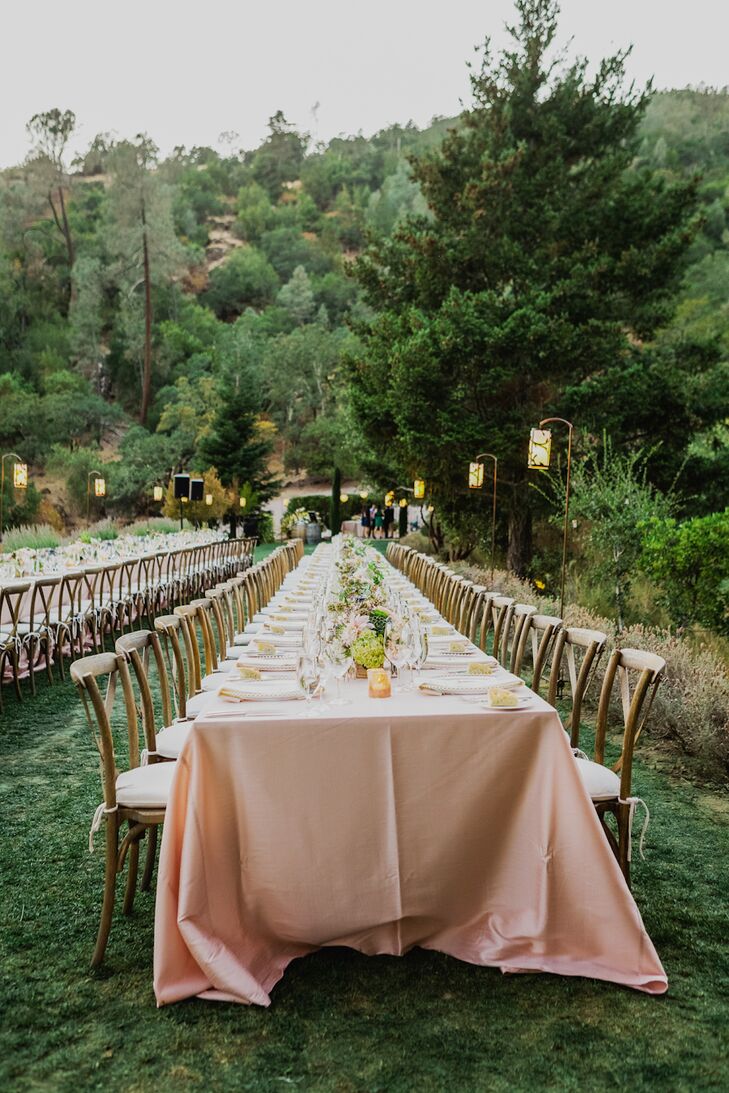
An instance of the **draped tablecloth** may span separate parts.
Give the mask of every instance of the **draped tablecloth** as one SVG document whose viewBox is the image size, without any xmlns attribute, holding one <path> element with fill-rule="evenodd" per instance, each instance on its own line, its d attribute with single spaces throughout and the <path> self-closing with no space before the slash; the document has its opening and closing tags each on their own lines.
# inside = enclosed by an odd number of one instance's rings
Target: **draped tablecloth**
<svg viewBox="0 0 729 1093">
<path fill-rule="evenodd" d="M 367 954 L 402 955 L 414 946 L 438 950 L 471 963 L 515 971 L 539 971 L 598 978 L 657 994 L 667 990 L 666 976 L 585 791 L 556 711 L 535 695 L 529 708 L 513 711 L 484 710 L 455 697 L 405 693 L 388 699 L 368 699 L 364 681 L 346 685 L 352 705 L 324 709 L 313 719 L 301 718 L 301 702 L 280 703 L 277 718 L 263 718 L 251 702 L 220 718 L 210 715 L 220 700 L 197 719 L 177 764 L 163 835 L 156 903 L 154 984 L 158 1005 L 192 996 L 265 1005 L 289 962 L 322 946 L 345 945 Z"/>
</svg>

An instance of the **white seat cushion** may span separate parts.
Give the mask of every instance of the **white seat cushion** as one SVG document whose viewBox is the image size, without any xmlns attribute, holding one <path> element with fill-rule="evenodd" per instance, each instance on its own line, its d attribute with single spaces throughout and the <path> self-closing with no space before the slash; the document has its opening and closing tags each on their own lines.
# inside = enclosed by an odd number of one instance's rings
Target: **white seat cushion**
<svg viewBox="0 0 729 1093">
<path fill-rule="evenodd" d="M 186 713 L 188 717 L 193 719 L 199 715 L 204 709 L 217 701 L 217 693 L 208 691 L 196 695 L 186 700 Z M 217 686 L 223 685 L 222 677 Z"/>
<path fill-rule="evenodd" d="M 169 759 L 177 759 L 190 732 L 192 725 L 192 721 L 184 721 L 172 725 L 165 728 L 158 733 L 156 739 L 157 754 Z"/>
<path fill-rule="evenodd" d="M 175 763 L 159 763 L 136 768 L 123 772 L 118 776 L 116 784 L 117 803 L 128 808 L 164 808 L 167 804 L 171 782 L 175 769 Z"/>
<path fill-rule="evenodd" d="M 588 793 L 593 801 L 611 800 L 619 796 L 620 788 L 620 780 L 618 774 L 601 764 L 588 760 L 576 758 L 577 767 Z"/>
</svg>

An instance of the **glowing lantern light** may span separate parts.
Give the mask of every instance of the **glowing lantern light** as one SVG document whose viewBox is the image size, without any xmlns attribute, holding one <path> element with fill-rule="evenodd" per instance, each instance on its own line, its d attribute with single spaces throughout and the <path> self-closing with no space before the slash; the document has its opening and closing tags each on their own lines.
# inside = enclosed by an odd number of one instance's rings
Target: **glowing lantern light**
<svg viewBox="0 0 729 1093">
<path fill-rule="evenodd" d="M 551 454 L 551 430 L 532 428 L 530 434 L 528 456 L 528 468 L 543 471 L 549 469 Z"/>
</svg>

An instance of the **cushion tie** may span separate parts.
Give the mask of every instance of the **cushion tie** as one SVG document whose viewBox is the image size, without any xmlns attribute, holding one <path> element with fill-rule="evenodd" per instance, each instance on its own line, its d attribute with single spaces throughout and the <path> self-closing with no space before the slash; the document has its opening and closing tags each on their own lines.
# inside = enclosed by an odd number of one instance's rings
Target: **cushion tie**
<svg viewBox="0 0 729 1093">
<path fill-rule="evenodd" d="M 89 852 L 94 853 L 94 837 L 100 828 L 102 824 L 104 816 L 118 811 L 118 803 L 108 810 L 105 802 L 102 802 L 95 811 L 89 834 Z"/>
<path fill-rule="evenodd" d="M 628 861 L 631 862 L 632 852 L 632 825 L 635 812 L 637 805 L 641 805 L 645 811 L 645 817 L 641 831 L 639 843 L 639 851 L 641 860 L 645 860 L 644 849 L 644 842 L 650 820 L 650 813 L 647 804 L 642 798 L 632 796 L 625 799 L 618 797 L 619 804 L 625 804 L 629 805 L 628 846 Z"/>
</svg>

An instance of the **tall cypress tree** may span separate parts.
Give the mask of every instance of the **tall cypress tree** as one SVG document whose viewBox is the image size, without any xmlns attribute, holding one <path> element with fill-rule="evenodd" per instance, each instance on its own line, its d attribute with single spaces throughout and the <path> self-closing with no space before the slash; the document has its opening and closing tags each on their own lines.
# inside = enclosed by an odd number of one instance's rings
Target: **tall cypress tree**
<svg viewBox="0 0 729 1093">
<path fill-rule="evenodd" d="M 553 59 L 558 9 L 554 0 L 517 0 L 518 24 L 510 29 L 514 47 L 493 60 L 486 42 L 480 68 L 471 75 L 474 103 L 438 149 L 413 162 L 413 171 L 429 206 L 429 216 L 408 219 L 389 240 L 377 241 L 357 263 L 356 274 L 378 314 L 367 330 L 364 355 L 351 368 L 355 415 L 377 459 L 398 462 L 403 474 L 424 474 L 441 520 L 455 531 L 486 524 L 465 487 L 467 460 L 485 448 L 498 453 L 502 485 L 500 507 L 508 513 L 510 566 L 522 573 L 530 560 L 532 515 L 541 499 L 527 484 L 526 453 L 529 428 L 545 416 L 578 414 L 582 433 L 593 426 L 600 436 L 605 388 L 626 390 L 627 396 L 611 413 L 636 415 L 629 396 L 632 376 L 646 373 L 643 344 L 669 315 L 682 256 L 690 239 L 696 192 L 692 182 L 670 184 L 658 174 L 633 167 L 637 129 L 650 93 L 625 86 L 625 51 L 604 61 L 591 76 L 584 60 Z M 643 420 L 654 417 L 654 406 L 643 384 Z"/>
</svg>

